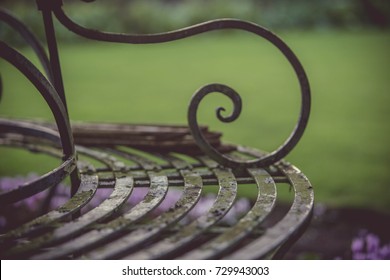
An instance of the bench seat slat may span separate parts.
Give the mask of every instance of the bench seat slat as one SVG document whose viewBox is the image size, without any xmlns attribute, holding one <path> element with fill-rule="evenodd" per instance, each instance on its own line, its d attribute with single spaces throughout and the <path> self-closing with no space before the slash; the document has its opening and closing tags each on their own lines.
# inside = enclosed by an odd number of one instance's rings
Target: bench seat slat
<svg viewBox="0 0 390 280">
<path fill-rule="evenodd" d="M 233 174 L 228 169 L 215 169 L 214 172 L 218 180 L 220 188 L 216 199 L 214 203 L 206 214 L 200 217 L 188 225 L 183 227 L 175 234 L 158 242 L 151 247 L 138 252 L 138 253 L 126 256 L 126 259 L 162 258 L 166 258 L 175 252 L 185 247 L 198 238 L 209 228 L 218 222 L 229 210 L 233 204 L 237 193 L 237 183 Z"/>
<path fill-rule="evenodd" d="M 29 255 L 40 248 L 64 241 L 73 237 L 85 230 L 86 228 L 94 223 L 107 217 L 116 211 L 127 199 L 131 193 L 133 186 L 133 182 L 131 178 L 118 176 L 117 181 L 114 189 L 109 198 L 97 207 L 83 215 L 79 218 L 59 226 L 52 231 L 31 240 L 28 245 L 24 245 L 16 246 L 7 253 L 11 256 L 16 255 Z M 99 152 L 100 153 L 94 153 L 94 156 L 99 156 L 99 159 L 114 170 L 123 165 L 124 164 L 115 160 L 107 154 Z M 70 209 L 62 208 L 62 211 L 67 211 Z"/>
<path fill-rule="evenodd" d="M 288 213 L 276 224 L 272 227 L 266 230 L 263 236 L 255 241 L 243 247 L 225 258 L 228 259 L 255 259 L 264 258 L 268 256 L 270 252 L 274 252 L 279 247 L 295 237 L 295 235 L 300 229 L 306 225 L 306 221 L 310 218 L 313 208 L 314 198 L 313 189 L 308 180 L 302 172 L 296 168 L 288 164 L 279 163 L 279 166 L 289 179 L 293 188 L 295 193 L 293 203 Z"/>
<path fill-rule="evenodd" d="M 166 184 L 152 183 L 148 192 L 142 201 L 134 206 L 129 212 L 111 221 L 102 227 L 88 232 L 56 247 L 53 248 L 48 252 L 33 257 L 37 259 L 54 259 L 63 258 L 69 255 L 77 255 L 81 252 L 92 249 L 101 244 L 111 239 L 119 234 L 132 224 L 145 216 L 161 203 L 168 189 Z M 160 176 L 150 173 L 150 180 L 153 182 L 160 181 Z"/>
<path fill-rule="evenodd" d="M 52 223 L 57 223 L 67 218 L 82 208 L 93 196 L 97 189 L 98 183 L 98 179 L 96 174 L 86 175 L 82 173 L 80 187 L 74 197 L 70 199 L 63 205 L 56 209 L 52 210 L 45 214 L 24 224 L 21 226 L 8 232 L 0 237 L 0 246 L 4 249 L 3 244 L 14 239 L 27 237 L 35 232 L 43 229 Z M 61 151 L 54 147 L 46 146 L 36 143 L 28 143 L 27 149 L 57 157 L 61 157 Z M 0 144 L 13 147 L 27 147 L 22 138 L 17 140 L 13 139 L 9 141 L 3 138 Z M 79 161 L 78 166 L 79 170 L 89 170 L 94 171 L 93 166 L 86 162 Z M 64 209 L 68 209 L 71 211 L 64 211 Z"/>
<path fill-rule="evenodd" d="M 238 223 L 231 228 L 227 229 L 224 233 L 220 235 L 216 238 L 180 257 L 180 259 L 213 259 L 218 258 L 225 252 L 236 245 L 251 234 L 264 220 L 272 210 L 275 204 L 276 196 L 276 186 L 272 177 L 263 169 L 250 169 L 248 171 L 256 181 L 258 189 L 258 194 L 256 202 L 248 213 L 244 217 L 240 219 Z"/>
<path fill-rule="evenodd" d="M 166 212 L 134 231 L 114 241 L 107 245 L 102 247 L 97 250 L 88 253 L 83 257 L 97 259 L 117 258 L 127 253 L 131 250 L 134 250 L 141 245 L 157 237 L 171 225 L 179 220 L 192 209 L 198 200 L 199 200 L 202 188 L 202 182 L 200 176 L 193 172 L 182 171 L 185 182 L 185 187 L 182 196 L 171 209 L 174 210 Z M 168 185 L 167 180 L 165 185 Z"/>
<path fill-rule="evenodd" d="M 0 238 L 2 258 L 62 259 L 60 258 L 83 259 L 227 259 L 278 258 L 307 224 L 310 219 L 313 203 L 313 190 L 307 178 L 295 167 L 283 161 L 265 168 L 236 169 L 227 169 L 206 156 L 162 151 L 154 152 L 125 147 L 98 147 L 92 148 L 77 146 L 77 152 L 84 158 L 78 162 L 78 168 L 81 175 L 81 184 L 77 194 L 61 207 L 14 230 L 7 233 Z M 228 214 L 236 199 L 238 187 L 257 189 L 257 199 L 253 203 L 252 208 L 233 225 L 227 226 L 219 221 Z M 0 144 L 29 149 L 56 157 L 62 155 L 54 145 L 25 135 L 1 135 Z M 276 195 L 277 183 L 288 183 L 294 190 L 294 196 L 291 208 L 284 217 L 273 216 Z M 201 216 L 192 221 L 188 220 L 188 213 L 197 205 L 205 186 L 220 187 L 213 205 Z M 97 194 L 98 188 L 112 189 L 111 194 L 96 207 L 91 210 L 80 212 L 80 217 L 76 218 L 74 214 L 80 211 Z M 181 190 L 181 196 L 171 208 L 162 212 L 154 212 L 155 207 L 163 203 L 172 188 Z M 135 187 L 148 188 L 145 196 L 137 203 L 122 207 L 131 197 Z M 257 157 L 263 153 L 250 148 L 237 147 L 237 151 L 230 155 L 239 159 L 241 154 L 246 158 L 253 156 Z M 93 167 L 85 162 L 96 162 L 104 166 Z M 276 223 L 271 221 L 274 217 L 279 219 Z M 271 223 L 265 222 L 269 216 Z"/>
</svg>

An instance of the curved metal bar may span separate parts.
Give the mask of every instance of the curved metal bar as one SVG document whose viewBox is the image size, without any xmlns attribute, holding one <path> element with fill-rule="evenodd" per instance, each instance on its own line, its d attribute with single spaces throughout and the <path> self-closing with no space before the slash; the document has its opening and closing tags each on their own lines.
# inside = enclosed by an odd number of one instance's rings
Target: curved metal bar
<svg viewBox="0 0 390 280">
<path fill-rule="evenodd" d="M 10 47 L 4 42 L 0 41 L 0 57 L 6 60 L 21 72 L 36 88 L 38 90 L 49 106 L 55 119 L 61 139 L 61 142 L 64 154 L 67 157 L 75 153 L 73 138 L 67 114 L 63 104 L 56 91 L 50 83 L 32 63 L 17 51 Z"/>
<path fill-rule="evenodd" d="M 219 188 L 218 194 L 212 206 L 206 213 L 187 225 L 181 228 L 179 232 L 159 241 L 148 248 L 138 252 L 135 254 L 124 257 L 126 259 L 146 259 L 144 258 L 159 259 L 170 258 L 170 256 L 176 252 L 181 250 L 198 238 L 208 229 L 222 219 L 232 206 L 236 197 L 238 185 L 234 175 L 227 169 L 215 169 L 214 173 L 218 180 Z"/>
<path fill-rule="evenodd" d="M 67 176 L 75 170 L 76 166 L 76 162 L 75 155 L 73 154 L 65 158 L 61 164 L 53 170 L 45 174 L 31 182 L 27 183 L 7 192 L 0 194 L 0 205 L 10 204 L 34 195 L 51 187 L 59 183 Z M 29 123 L 17 122 L 0 119 L 0 130 L 5 133 L 10 132 L 21 133 L 43 138 L 56 143 L 60 142 L 58 134 L 50 129 Z"/>
<path fill-rule="evenodd" d="M 271 252 L 280 250 L 280 245 L 282 248 L 292 239 L 294 240 L 303 228 L 307 227 L 311 217 L 313 209 L 314 197 L 313 187 L 311 185 L 307 177 L 297 168 L 283 161 L 277 164 L 282 172 L 287 176 L 294 191 L 294 200 L 287 214 L 271 228 L 268 228 L 262 237 L 249 244 L 242 247 L 226 258 L 227 259 L 258 259 L 266 257 Z"/>
<path fill-rule="evenodd" d="M 235 120 L 238 116 L 237 112 L 241 109 L 241 101 L 234 90 L 224 85 L 218 84 L 210 84 L 199 89 L 194 95 L 191 100 L 188 112 L 188 121 L 193 137 L 200 148 L 210 157 L 222 165 L 234 168 L 239 168 L 262 167 L 268 166 L 284 158 L 295 146 L 299 141 L 303 134 L 307 124 L 310 112 L 310 92 L 308 87 L 302 86 L 301 101 L 301 110 L 298 122 L 287 140 L 275 151 L 259 158 L 252 160 L 241 160 L 233 159 L 221 153 L 210 144 L 203 135 L 201 130 L 197 121 L 197 113 L 200 102 L 204 97 L 213 92 L 219 92 L 225 94 L 228 92 L 234 93 L 236 99 L 230 98 L 233 103 L 233 111 L 232 115 L 226 118 L 223 118 L 220 113 L 225 108 L 217 108 L 217 118 L 224 122 L 230 122 Z"/>
<path fill-rule="evenodd" d="M 216 259 L 222 256 L 223 253 L 230 249 L 235 245 L 249 236 L 255 229 L 259 227 L 264 220 L 268 217 L 275 205 L 276 201 L 276 185 L 274 179 L 268 172 L 263 169 L 249 169 L 248 171 L 255 180 L 258 190 L 257 198 L 253 206 L 249 212 L 239 220 L 239 222 L 214 239 L 203 244 L 197 248 L 180 256 L 180 259 Z"/>
<path fill-rule="evenodd" d="M 288 48 L 286 44 L 270 31 L 254 23 L 236 19 L 223 19 L 213 20 L 191 26 L 176 30 L 167 32 L 151 34 L 129 34 L 105 32 L 87 28 L 78 24 L 66 15 L 61 6 L 62 6 L 61 0 L 52 1 L 51 6 L 56 17 L 64 26 L 74 33 L 86 38 L 93 40 L 121 43 L 138 44 L 148 44 L 169 42 L 194 36 L 200 34 L 215 30 L 232 29 L 242 30 L 256 34 L 270 41 L 275 45 L 279 46 L 283 45 L 283 49 Z"/>
<path fill-rule="evenodd" d="M 33 64 L 21 54 L 17 51 L 10 47 L 4 42 L 0 41 L 0 57 L 4 59 L 16 68 L 32 83 L 46 101 L 53 115 L 57 125 L 61 141 L 61 144 L 64 156 L 64 161 L 72 157 L 76 158 L 74 143 L 71 129 L 67 112 L 64 105 L 53 86 Z M 71 195 L 75 194 L 79 186 L 80 182 L 79 174 L 76 168 L 70 175 L 72 184 Z"/>
<path fill-rule="evenodd" d="M 132 177 L 127 176 L 123 173 L 115 171 L 121 169 L 125 164 L 104 153 L 83 148 L 82 153 L 94 157 L 108 166 L 114 173 L 116 177 L 116 181 L 114 189 L 110 196 L 99 205 L 77 219 L 64 224 L 61 224 L 55 227 L 53 231 L 46 233 L 40 237 L 31 239 L 31 243 L 27 246 L 19 244 L 3 254 L 7 258 L 23 258 L 36 254 L 36 249 L 48 246 L 53 246 L 58 243 L 74 238 L 84 231 L 88 229 L 89 226 L 108 217 L 118 211 L 122 205 L 126 202 L 133 189 L 133 181 Z M 74 209 L 66 209 L 66 208 L 61 211 L 71 211 Z"/>
<path fill-rule="evenodd" d="M 81 26 L 71 20 L 62 10 L 60 0 L 53 7 L 54 13 L 60 22 L 70 30 L 75 33 L 84 37 L 95 40 L 112 42 L 136 44 L 146 44 L 167 42 L 181 39 L 214 30 L 231 29 L 243 30 L 257 35 L 267 40 L 275 46 L 286 58 L 290 63 L 294 70 L 299 81 L 301 93 L 301 107 L 299 119 L 293 131 L 285 142 L 276 150 L 264 156 L 254 160 L 242 161 L 236 160 L 222 154 L 210 145 L 203 136 L 196 121 L 196 114 L 199 102 L 206 94 L 216 91 L 229 96 L 233 103 L 235 111 L 230 117 L 226 119 L 221 116 L 222 107 L 217 109 L 217 117 L 222 121 L 232 121 L 236 119 L 241 108 L 241 100 L 236 92 L 227 86 L 218 84 L 207 85 L 196 92 L 190 104 L 188 114 L 188 122 L 196 142 L 204 152 L 219 163 L 229 167 L 236 168 L 264 167 L 276 162 L 285 157 L 295 146 L 299 141 L 302 136 L 307 125 L 310 113 L 311 97 L 309 82 L 305 72 L 299 60 L 288 46 L 277 36 L 268 30 L 260 26 L 250 22 L 233 19 L 223 19 L 210 21 L 174 31 L 163 33 L 141 35 L 123 34 L 103 32 L 89 29 Z"/>
<path fill-rule="evenodd" d="M 5 250 L 15 245 L 15 240 L 21 238 L 26 238 L 33 235 L 35 233 L 41 231 L 43 232 L 51 227 L 48 225 L 51 224 L 62 221 L 73 214 L 79 211 L 82 207 L 88 203 L 95 193 L 98 185 L 98 178 L 96 174 L 81 174 L 81 182 L 80 187 L 75 195 L 64 204 L 58 208 L 53 210 L 22 225 L 8 232 L 0 237 L 0 241 L 1 255 L 5 254 Z M 57 149 L 50 146 L 33 145 L 35 151 L 56 157 L 59 155 L 54 155 L 50 149 Z M 10 147 L 29 148 L 28 144 L 23 142 L 19 143 L 12 140 L 8 143 Z M 93 171 L 94 167 L 85 162 L 77 162 L 81 169 Z M 59 152 L 61 154 L 60 149 Z"/>
<path fill-rule="evenodd" d="M 41 10 L 43 18 L 47 44 L 50 57 L 50 63 L 53 76 L 52 82 L 63 103 L 66 110 L 67 110 L 67 104 L 66 100 L 61 68 L 57 42 L 52 13 L 51 9 L 45 5 L 42 4 L 40 0 L 37 0 L 38 9 Z"/>
<path fill-rule="evenodd" d="M 148 214 L 160 204 L 165 197 L 161 195 L 164 194 L 168 191 L 168 186 L 160 184 L 150 184 L 149 190 L 145 197 L 137 204 L 127 212 L 120 216 L 106 223 L 101 228 L 86 232 L 82 235 L 72 239 L 42 254 L 34 256 L 35 259 L 60 259 L 70 255 L 76 256 L 81 252 L 85 252 L 89 249 L 96 248 L 96 244 L 100 244 L 127 229 L 131 225 L 135 223 Z M 175 212 L 185 213 L 190 202 L 196 203 L 200 195 L 201 187 L 192 185 L 183 191 L 189 195 L 184 196 L 188 199 L 188 203 L 180 207 L 175 208 Z M 122 156 L 127 155 L 132 155 L 121 151 L 118 151 Z M 149 171 L 149 177 L 153 182 L 153 174 Z M 170 215 L 174 215 L 174 213 L 170 211 Z M 142 164 L 142 158 L 140 157 L 141 161 L 140 164 Z M 187 177 L 191 176 L 186 173 Z M 186 165 L 186 162 L 181 163 Z"/>
<path fill-rule="evenodd" d="M 29 46 L 31 46 L 42 65 L 48 78 L 52 83 L 53 77 L 50 64 L 49 59 L 44 48 L 40 42 L 35 35 L 31 32 L 27 26 L 9 12 L 2 8 L 0 8 L 0 20 L 7 24 L 13 29 L 20 34 L 23 39 L 24 39 Z"/>
</svg>

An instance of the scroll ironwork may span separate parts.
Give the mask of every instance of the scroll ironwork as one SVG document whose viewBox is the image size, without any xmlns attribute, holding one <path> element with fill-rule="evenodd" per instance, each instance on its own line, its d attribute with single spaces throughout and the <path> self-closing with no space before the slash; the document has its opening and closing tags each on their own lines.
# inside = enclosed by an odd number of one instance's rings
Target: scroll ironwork
<svg viewBox="0 0 390 280">
<path fill-rule="evenodd" d="M 241 110 L 241 99 L 238 93 L 228 86 L 219 84 L 212 84 L 204 86 L 195 93 L 190 103 L 188 113 L 188 123 L 195 140 L 201 149 L 209 156 L 221 164 L 230 167 L 243 167 L 266 166 L 276 162 L 286 156 L 295 146 L 299 141 L 303 134 L 309 120 L 311 99 L 310 88 L 307 76 L 299 60 L 290 48 L 277 36 L 268 30 L 256 24 L 246 21 L 234 19 L 221 19 L 206 22 L 173 31 L 162 33 L 138 35 L 103 32 L 87 28 L 80 25 L 71 20 L 66 14 L 62 8 L 62 0 L 57 0 L 50 3 L 53 12 L 59 21 L 71 31 L 83 37 L 95 40 L 111 42 L 135 44 L 150 44 L 174 41 L 215 30 L 232 29 L 241 30 L 252 33 L 265 39 L 274 45 L 285 57 L 289 62 L 294 70 L 300 84 L 301 98 L 301 106 L 299 119 L 293 131 L 285 142 L 276 150 L 257 159 L 245 161 L 238 161 L 221 153 L 210 145 L 203 136 L 197 122 L 197 109 L 199 104 L 203 97 L 212 92 L 219 92 L 228 96 L 234 104 L 234 113 L 228 118 L 224 118 L 220 115 L 222 108 L 217 109 L 217 115 L 218 119 L 225 122 L 234 120 L 238 117 Z"/>
<path fill-rule="evenodd" d="M 184 28 L 168 32 L 152 34 L 145 34 L 141 35 L 104 32 L 87 28 L 80 25 L 75 22 L 64 12 L 62 0 L 37 0 L 38 6 L 46 15 L 52 12 L 61 23 L 72 32 L 86 38 L 94 40 L 110 42 L 134 44 L 151 44 L 175 41 L 211 31 L 229 29 L 242 30 L 256 35 L 265 39 L 275 46 L 287 59 L 294 70 L 300 85 L 301 99 L 301 106 L 299 119 L 293 131 L 285 142 L 278 148 L 274 151 L 259 158 L 250 160 L 237 160 L 221 153 L 212 146 L 203 136 L 197 121 L 197 111 L 199 104 L 208 93 L 218 92 L 228 96 L 232 101 L 234 110 L 232 114 L 229 118 L 222 117 L 221 112 L 224 108 L 218 108 L 217 113 L 218 119 L 225 122 L 231 122 L 238 118 L 241 110 L 241 100 L 240 95 L 229 86 L 215 83 L 204 86 L 195 93 L 189 105 L 188 116 L 188 123 L 195 140 L 201 149 L 208 155 L 219 163 L 229 167 L 243 167 L 266 166 L 276 162 L 286 156 L 296 145 L 302 136 L 307 125 L 310 113 L 311 96 L 309 82 L 306 74 L 299 60 L 290 48 L 277 36 L 268 30 L 256 24 L 246 21 L 234 19 L 222 19 L 210 21 Z M 48 50 L 55 48 L 55 46 Z"/>
</svg>

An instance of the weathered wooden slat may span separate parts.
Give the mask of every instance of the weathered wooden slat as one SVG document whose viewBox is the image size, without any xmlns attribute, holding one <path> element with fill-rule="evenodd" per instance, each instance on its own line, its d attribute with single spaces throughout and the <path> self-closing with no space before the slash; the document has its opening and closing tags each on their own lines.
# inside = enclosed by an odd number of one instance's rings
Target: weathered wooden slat
<svg viewBox="0 0 390 280">
<path fill-rule="evenodd" d="M 237 245 L 241 241 L 250 235 L 264 220 L 270 213 L 275 205 L 276 195 L 276 186 L 272 177 L 264 169 L 249 169 L 250 173 L 256 181 L 258 188 L 258 196 L 254 205 L 248 213 L 235 225 L 227 230 L 216 238 L 189 252 L 180 257 L 180 259 L 215 259 L 221 257 L 224 252 Z"/>
</svg>

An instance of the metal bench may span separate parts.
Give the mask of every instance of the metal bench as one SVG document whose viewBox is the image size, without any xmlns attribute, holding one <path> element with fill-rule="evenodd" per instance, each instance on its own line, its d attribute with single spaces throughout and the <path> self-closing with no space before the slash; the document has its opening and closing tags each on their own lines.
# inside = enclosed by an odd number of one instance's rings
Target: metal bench
<svg viewBox="0 0 390 280">
<path fill-rule="evenodd" d="M 313 188 L 303 173 L 283 159 L 299 141 L 306 127 L 310 110 L 310 91 L 308 81 L 300 62 L 284 42 L 271 32 L 253 23 L 230 19 L 215 20 L 172 32 L 152 35 L 131 35 L 106 33 L 85 28 L 72 21 L 65 13 L 60 0 L 37 0 L 38 7 L 43 13 L 50 59 L 33 34 L 18 20 L 6 12 L 0 11 L 0 20 L 9 25 L 22 35 L 33 48 L 42 62 L 46 75 L 42 74 L 29 60 L 5 43 L 0 41 L 0 57 L 16 67 L 38 89 L 53 113 L 55 124 L 28 120 L 0 119 L 0 144 L 46 154 L 63 159 L 58 167 L 33 181 L 10 191 L 0 194 L 0 211 L 6 211 L 8 205 L 27 198 L 48 189 L 55 191 L 57 185 L 69 176 L 71 184 L 69 199 L 65 204 L 9 231 L 0 236 L 0 255 L 2 259 L 239 259 L 280 258 L 304 231 L 310 220 L 314 200 Z M 239 29 L 258 35 L 269 41 L 283 53 L 295 71 L 301 87 L 301 113 L 298 123 L 288 140 L 274 152 L 267 153 L 251 148 L 224 144 L 220 139 L 222 135 L 197 124 L 197 108 L 203 97 L 212 92 L 219 92 L 230 98 L 234 105 L 234 112 L 228 117 L 222 116 L 220 107 L 217 111 L 217 117 L 224 122 L 235 121 L 241 110 L 241 99 L 237 92 L 223 84 L 210 84 L 196 92 L 189 106 L 188 115 L 188 126 L 153 126 L 106 123 L 92 123 L 70 124 L 52 18 L 53 15 L 72 32 L 93 40 L 134 44 L 147 44 L 173 41 L 217 29 Z M 248 211 L 232 224 L 224 223 L 223 219 L 237 202 L 237 191 L 241 188 L 252 188 L 257 190 L 257 195 Z M 274 213 L 277 206 L 277 189 L 289 187 L 294 191 L 290 209 L 282 215 Z M 191 219 L 189 213 L 199 202 L 205 194 L 205 188 L 215 188 L 215 201 L 198 217 Z M 172 190 L 176 190 L 180 195 L 167 210 L 157 213 L 153 210 L 170 197 Z M 85 210 L 102 189 L 111 189 L 110 193 L 95 207 Z M 145 189 L 145 196 L 131 206 L 128 202 L 138 189 Z"/>
</svg>

